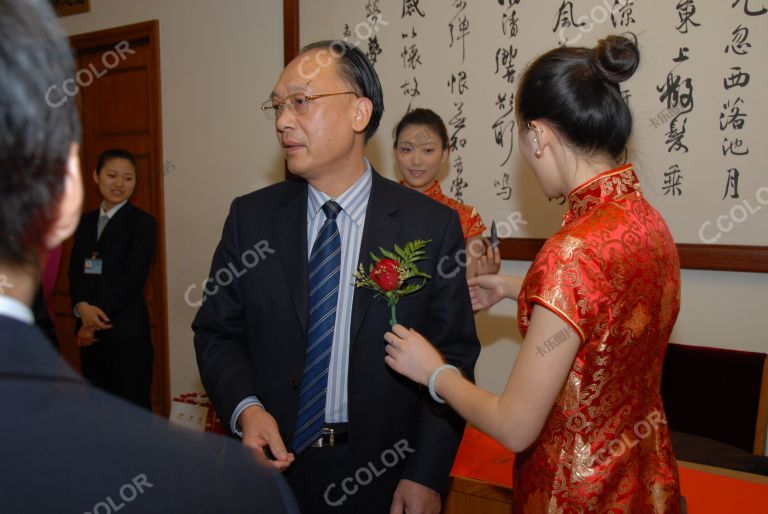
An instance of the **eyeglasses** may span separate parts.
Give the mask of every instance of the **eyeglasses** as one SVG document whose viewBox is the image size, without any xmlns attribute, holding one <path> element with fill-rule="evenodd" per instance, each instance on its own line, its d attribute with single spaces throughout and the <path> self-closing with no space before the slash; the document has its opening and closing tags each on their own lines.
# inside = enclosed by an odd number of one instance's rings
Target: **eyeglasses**
<svg viewBox="0 0 768 514">
<path fill-rule="evenodd" d="M 289 95 L 283 100 L 278 100 L 274 98 L 263 102 L 261 106 L 261 110 L 269 120 L 274 120 L 282 113 L 286 106 L 293 113 L 299 115 L 306 114 L 309 109 L 309 103 L 314 100 L 325 97 L 338 95 L 351 94 L 358 96 L 357 92 L 351 91 L 314 95 L 306 95 L 302 93 L 297 93 Z"/>
</svg>

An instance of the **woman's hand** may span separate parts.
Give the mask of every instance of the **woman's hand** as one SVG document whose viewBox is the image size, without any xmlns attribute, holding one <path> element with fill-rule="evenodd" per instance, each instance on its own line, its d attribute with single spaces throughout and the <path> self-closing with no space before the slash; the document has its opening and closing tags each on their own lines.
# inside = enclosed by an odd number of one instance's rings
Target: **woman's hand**
<svg viewBox="0 0 768 514">
<path fill-rule="evenodd" d="M 498 247 L 494 248 L 491 242 L 488 238 L 483 238 L 482 240 L 485 246 L 485 251 L 480 255 L 476 259 L 474 271 L 474 276 L 493 274 L 497 274 L 500 270 L 501 266 L 501 261 L 500 252 Z"/>
<path fill-rule="evenodd" d="M 103 310 L 98 307 L 84 302 L 82 302 L 77 305 L 77 311 L 81 318 L 84 326 L 93 329 L 103 330 L 113 328 L 108 317 Z"/>
<path fill-rule="evenodd" d="M 489 308 L 497 303 L 506 296 L 506 276 L 495 274 L 493 275 L 483 275 L 472 278 L 468 282 L 473 311 L 477 311 Z"/>
<path fill-rule="evenodd" d="M 392 327 L 392 331 L 385 334 L 384 338 L 387 343 L 385 361 L 394 370 L 412 380 L 423 385 L 427 384 L 432 373 L 436 368 L 445 363 L 444 359 L 431 343 L 415 330 L 397 324 Z"/>
<path fill-rule="evenodd" d="M 79 330 L 76 336 L 76 342 L 78 346 L 82 347 L 86 347 L 98 341 L 95 337 L 95 330 L 87 327 L 84 324 Z"/>
</svg>

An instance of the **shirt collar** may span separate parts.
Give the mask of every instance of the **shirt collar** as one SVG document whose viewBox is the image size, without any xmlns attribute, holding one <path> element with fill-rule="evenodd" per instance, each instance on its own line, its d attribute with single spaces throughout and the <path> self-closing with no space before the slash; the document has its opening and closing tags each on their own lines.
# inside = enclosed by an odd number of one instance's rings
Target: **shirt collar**
<svg viewBox="0 0 768 514">
<path fill-rule="evenodd" d="M 364 220 L 367 203 L 370 194 L 372 182 L 372 168 L 369 161 L 365 158 L 366 169 L 361 177 L 348 189 L 336 198 L 333 198 L 310 185 L 308 187 L 308 215 L 310 219 L 314 219 L 320 211 L 323 204 L 332 199 L 336 201 L 342 208 L 344 213 L 346 213 L 357 225 L 361 226 Z"/>
<path fill-rule="evenodd" d="M 108 211 L 104 211 L 104 202 L 101 203 L 100 212 L 100 216 L 106 215 L 111 219 L 119 209 L 123 207 L 127 202 L 127 200 L 115 205 L 113 208 Z"/>
<path fill-rule="evenodd" d="M 590 179 L 574 189 L 568 196 L 569 211 L 563 216 L 563 226 L 597 206 L 612 201 L 617 200 L 631 193 L 641 196 L 641 188 L 632 164 L 626 165 L 604 172 Z"/>
<path fill-rule="evenodd" d="M 0 295 L 0 314 L 17 320 L 23 322 L 30 324 L 30 325 L 34 323 L 34 316 L 31 310 L 28 306 L 16 299 L 6 295 Z"/>
</svg>

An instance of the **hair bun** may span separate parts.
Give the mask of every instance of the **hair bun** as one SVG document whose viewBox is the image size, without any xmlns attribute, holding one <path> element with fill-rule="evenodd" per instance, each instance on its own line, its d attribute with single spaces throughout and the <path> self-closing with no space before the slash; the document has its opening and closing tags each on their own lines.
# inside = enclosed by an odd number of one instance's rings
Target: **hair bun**
<svg viewBox="0 0 768 514">
<path fill-rule="evenodd" d="M 640 57 L 636 39 L 633 34 L 631 39 L 624 36 L 611 35 L 599 41 L 597 46 L 593 49 L 590 58 L 591 63 L 597 75 L 607 81 L 618 83 L 628 80 L 635 72 L 639 65 Z"/>
</svg>

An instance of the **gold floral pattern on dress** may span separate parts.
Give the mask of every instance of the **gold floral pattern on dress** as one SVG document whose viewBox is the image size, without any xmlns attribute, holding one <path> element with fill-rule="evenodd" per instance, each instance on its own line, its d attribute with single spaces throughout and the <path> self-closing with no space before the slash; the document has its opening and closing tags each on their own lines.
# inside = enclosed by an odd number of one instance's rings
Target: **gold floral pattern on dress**
<svg viewBox="0 0 768 514">
<path fill-rule="evenodd" d="M 525 277 L 518 300 L 518 325 L 524 337 L 535 304 L 550 310 L 578 329 L 582 340 L 569 375 L 535 444 L 517 456 L 514 491 L 516 505 L 524 505 L 524 513 L 561 512 L 570 514 L 618 512 L 637 514 L 678 513 L 680 501 L 677 469 L 666 423 L 642 424 L 651 417 L 664 414 L 659 392 L 664 350 L 679 310 L 680 270 L 676 247 L 663 218 L 643 197 L 631 164 L 599 175 L 569 194 L 569 221 L 545 243 Z M 641 423 L 642 436 L 634 430 Z"/>
<path fill-rule="evenodd" d="M 647 327 L 651 319 L 644 305 L 639 303 L 635 305 L 630 318 L 623 324 L 623 328 L 630 330 L 634 339 L 640 337 Z"/>
</svg>

